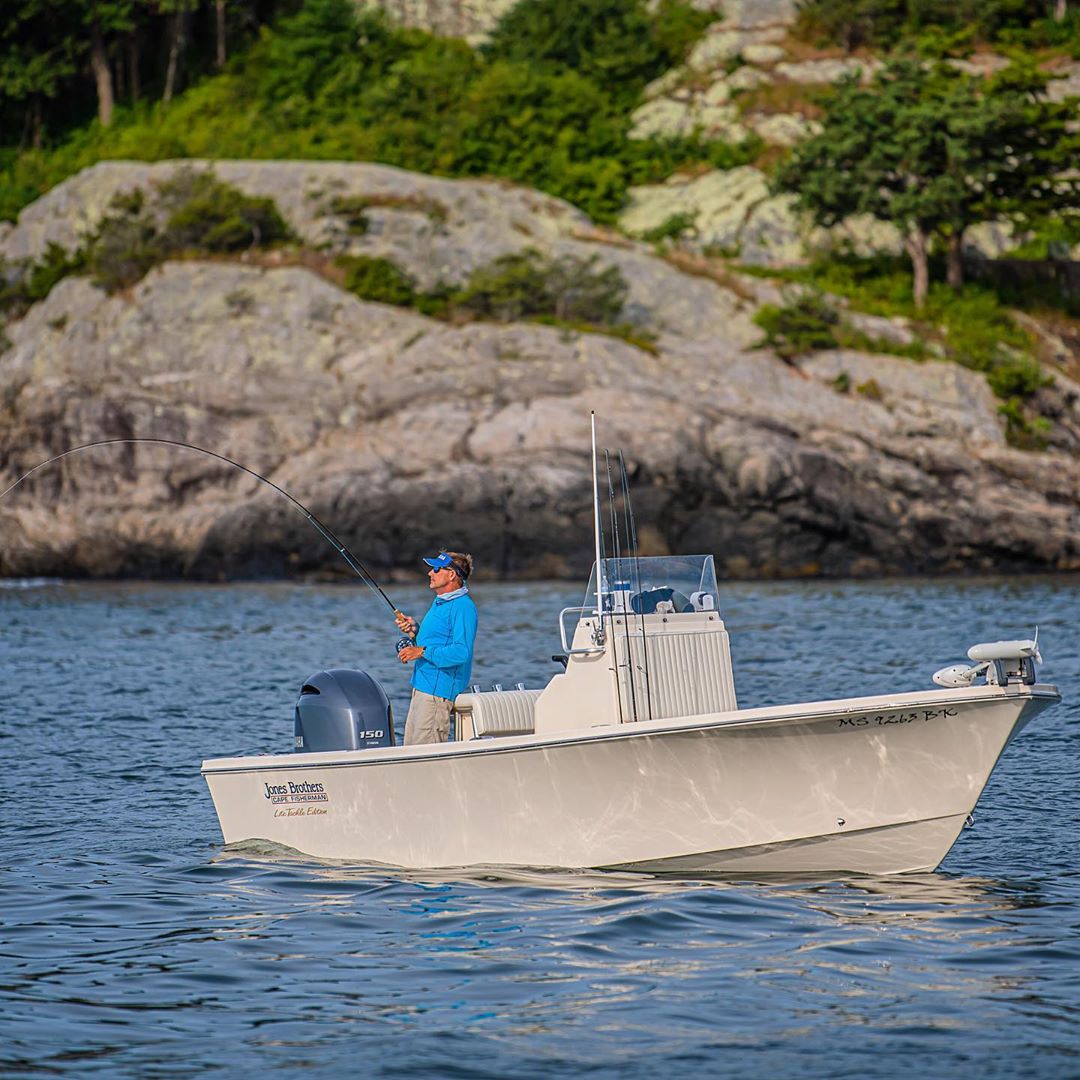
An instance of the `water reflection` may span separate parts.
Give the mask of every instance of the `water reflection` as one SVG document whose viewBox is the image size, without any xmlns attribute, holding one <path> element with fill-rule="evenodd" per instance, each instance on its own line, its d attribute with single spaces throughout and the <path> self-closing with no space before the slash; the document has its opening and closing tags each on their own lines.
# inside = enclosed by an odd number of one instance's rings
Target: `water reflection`
<svg viewBox="0 0 1080 1080">
<path fill-rule="evenodd" d="M 165 1077 L 248 1070 L 314 1079 L 358 1072 L 390 1076 L 529 1077 L 673 1075 L 895 1078 L 898 1067 L 932 1076 L 960 1073 L 1071 1075 L 1080 1048 L 1075 830 L 1080 811 L 1072 766 L 1080 733 L 1080 657 L 1052 645 L 1046 626 L 1067 632 L 1080 582 L 915 583 L 727 586 L 721 601 L 733 633 L 739 695 L 744 705 L 852 689 L 916 686 L 975 639 L 1016 635 L 1037 607 L 1050 654 L 1044 674 L 1067 692 L 1066 705 L 1031 726 L 1006 753 L 980 805 L 978 829 L 963 834 L 941 873 L 894 878 L 774 879 L 488 868 L 449 874 L 323 863 L 276 848 L 224 850 L 198 762 L 210 754 L 284 749 L 289 744 L 292 705 L 300 679 L 322 666 L 367 666 L 397 694 L 404 686 L 382 615 L 351 589 L 312 587 L 179 588 L 78 586 L 0 589 L 0 665 L 17 690 L 0 720 L 11 762 L 0 865 L 5 904 L 0 936 L 0 1074 Z M 477 682 L 547 678 L 555 628 L 536 621 L 542 603 L 559 609 L 558 586 L 485 586 L 485 636 Z M 419 588 L 400 600 L 415 607 L 426 598 Z"/>
</svg>

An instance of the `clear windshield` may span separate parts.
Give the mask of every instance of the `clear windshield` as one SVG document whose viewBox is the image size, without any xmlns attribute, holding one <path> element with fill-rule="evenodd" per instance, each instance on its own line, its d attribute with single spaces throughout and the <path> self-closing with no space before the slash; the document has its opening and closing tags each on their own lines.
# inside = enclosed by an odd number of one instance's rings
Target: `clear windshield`
<svg viewBox="0 0 1080 1080">
<path fill-rule="evenodd" d="M 609 613 L 630 611 L 637 614 L 678 613 L 719 609 L 714 563 L 712 555 L 688 556 L 608 559 L 602 560 L 601 593 L 604 611 Z M 594 564 L 584 605 L 588 609 L 595 610 L 597 593 L 596 568 Z"/>
</svg>

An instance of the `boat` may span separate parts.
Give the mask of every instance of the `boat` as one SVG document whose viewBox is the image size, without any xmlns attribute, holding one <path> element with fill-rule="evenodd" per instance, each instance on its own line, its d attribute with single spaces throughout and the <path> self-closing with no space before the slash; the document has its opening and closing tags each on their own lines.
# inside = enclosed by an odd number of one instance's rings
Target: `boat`
<svg viewBox="0 0 1080 1080">
<path fill-rule="evenodd" d="M 543 689 L 472 690 L 457 697 L 455 739 L 442 745 L 395 745 L 390 704 L 375 680 L 362 672 L 322 672 L 305 683 L 295 710 L 296 746 L 282 754 L 210 759 L 202 764 L 226 844 L 263 840 L 321 859 L 417 869 L 516 867 L 736 874 L 897 874 L 934 870 L 953 846 L 1007 744 L 1040 712 L 1061 699 L 1057 687 L 1036 681 L 1037 640 L 985 642 L 969 649 L 969 662 L 940 669 L 927 690 L 741 709 L 737 703 L 729 642 L 712 555 L 606 557 L 599 550 L 583 605 L 559 612 L 560 668 Z"/>
</svg>

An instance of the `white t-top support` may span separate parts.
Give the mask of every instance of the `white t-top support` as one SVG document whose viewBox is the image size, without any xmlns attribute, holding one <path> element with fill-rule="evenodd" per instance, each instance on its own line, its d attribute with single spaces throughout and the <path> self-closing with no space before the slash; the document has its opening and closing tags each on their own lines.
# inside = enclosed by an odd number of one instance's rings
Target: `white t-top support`
<svg viewBox="0 0 1080 1080">
<path fill-rule="evenodd" d="M 598 480 L 598 469 L 596 439 L 596 428 L 595 411 L 591 411 L 592 474 L 593 478 L 594 500 L 594 532 L 596 564 L 597 613 L 598 621 L 597 633 L 598 641 L 603 641 L 602 565 L 600 523 L 600 514 Z"/>
</svg>

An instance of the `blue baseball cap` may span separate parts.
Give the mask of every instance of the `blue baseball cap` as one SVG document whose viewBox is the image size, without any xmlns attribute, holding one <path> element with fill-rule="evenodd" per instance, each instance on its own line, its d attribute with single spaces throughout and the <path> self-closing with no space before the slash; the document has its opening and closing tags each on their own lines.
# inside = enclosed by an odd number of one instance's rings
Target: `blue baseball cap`
<svg viewBox="0 0 1080 1080">
<path fill-rule="evenodd" d="M 447 553 L 443 552 L 434 558 L 423 557 L 423 561 L 433 569 L 437 570 L 445 568 L 452 568 L 456 570 L 453 561 Z"/>
</svg>

